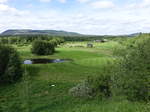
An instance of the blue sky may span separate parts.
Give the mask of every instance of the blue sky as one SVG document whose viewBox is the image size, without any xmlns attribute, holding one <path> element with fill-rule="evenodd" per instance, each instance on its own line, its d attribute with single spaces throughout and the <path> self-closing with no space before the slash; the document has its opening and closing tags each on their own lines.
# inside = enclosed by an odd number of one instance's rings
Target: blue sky
<svg viewBox="0 0 150 112">
<path fill-rule="evenodd" d="M 138 32 L 150 32 L 150 0 L 0 0 L 0 32 L 9 29 L 44 29 L 63 30 L 77 32 L 85 34 L 90 34 L 109 35 L 114 34 L 112 35 L 128 34 Z"/>
</svg>

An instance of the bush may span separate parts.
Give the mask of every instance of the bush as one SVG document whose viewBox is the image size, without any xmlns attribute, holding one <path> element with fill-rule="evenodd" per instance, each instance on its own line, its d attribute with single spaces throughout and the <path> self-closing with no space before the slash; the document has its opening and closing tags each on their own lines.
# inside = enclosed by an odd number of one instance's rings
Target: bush
<svg viewBox="0 0 150 112">
<path fill-rule="evenodd" d="M 64 43 L 64 40 L 60 38 L 52 38 L 54 39 L 50 40 L 53 44 L 55 47 L 56 47 L 62 43 Z"/>
<path fill-rule="evenodd" d="M 119 64 L 118 68 L 118 72 L 116 78 L 117 86 L 119 90 L 120 88 L 120 93 L 123 93 L 127 98 L 128 99 L 134 101 L 139 100 L 143 100 L 145 101 L 150 99 L 150 37 L 147 35 L 143 35 L 145 36 L 140 36 L 136 41 L 134 45 L 126 47 L 129 48 L 130 48 L 125 56 L 123 56 L 123 58 Z"/>
<path fill-rule="evenodd" d="M 93 93 L 92 89 L 87 81 L 85 81 L 81 83 L 74 87 L 69 90 L 69 94 L 70 94 L 75 97 L 79 97 L 90 98 L 92 97 Z"/>
<path fill-rule="evenodd" d="M 31 49 L 33 54 L 42 55 L 49 55 L 53 54 L 55 50 L 55 46 L 53 42 L 49 42 L 41 40 L 36 40 L 38 41 L 34 41 L 32 45 L 32 49 Z"/>
<path fill-rule="evenodd" d="M 81 83 L 69 90 L 69 92 L 72 96 L 77 97 L 91 98 L 97 96 L 102 99 L 105 98 L 107 98 L 111 96 L 111 81 L 110 76 L 106 75 L 101 75 L 101 77 L 88 77 L 87 80 Z"/>
<path fill-rule="evenodd" d="M 101 68 L 100 74 L 97 76 L 91 76 L 87 77 L 87 78 L 84 82 L 79 84 L 75 87 L 71 89 L 70 90 L 69 92 L 74 96 L 79 97 L 83 97 L 92 98 L 97 97 L 101 99 L 101 100 L 106 98 L 110 98 L 112 96 L 113 92 L 112 88 L 113 86 L 112 75 L 116 66 L 116 65 L 113 64 L 117 61 L 114 60 L 112 61 L 107 60 L 105 64 L 103 64 L 103 66 Z"/>
<path fill-rule="evenodd" d="M 15 82 L 19 79 L 20 79 L 22 75 L 22 71 L 21 62 L 17 52 L 15 49 L 9 46 L 4 45 L 0 45 L 0 83 L 11 83 Z"/>
<path fill-rule="evenodd" d="M 113 61 L 106 61 L 108 62 L 104 64 L 102 68 L 101 66 L 101 71 L 100 75 L 92 77 L 91 76 L 87 77 L 87 78 L 84 82 L 79 84 L 75 87 L 71 89 L 70 88 L 70 92 L 73 96 L 80 97 L 88 97 L 86 98 L 99 97 L 101 99 L 103 99 L 108 98 L 112 96 L 112 76 L 111 78 L 113 71 L 114 73 L 113 69 L 117 66 L 114 65 L 115 60 Z"/>
<path fill-rule="evenodd" d="M 110 75 L 102 75 L 94 78 L 92 78 L 89 77 L 88 79 L 88 82 L 91 88 L 92 88 L 93 94 L 95 96 L 99 96 L 101 98 L 106 98 L 111 97 L 112 92 L 111 91 L 111 81 L 112 83 Z"/>
</svg>

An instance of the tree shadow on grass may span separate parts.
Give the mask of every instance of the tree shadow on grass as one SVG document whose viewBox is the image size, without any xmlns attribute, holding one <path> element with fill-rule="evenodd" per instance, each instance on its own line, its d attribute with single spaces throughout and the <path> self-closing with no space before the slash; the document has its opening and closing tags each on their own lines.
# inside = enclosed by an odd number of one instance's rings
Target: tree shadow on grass
<svg viewBox="0 0 150 112">
<path fill-rule="evenodd" d="M 37 74 L 38 74 L 40 70 L 40 66 L 29 65 L 25 65 L 24 68 L 24 72 L 27 72 L 29 76 L 37 76 Z"/>
<path fill-rule="evenodd" d="M 60 53 L 62 51 L 55 50 L 54 54 L 55 53 Z"/>
</svg>

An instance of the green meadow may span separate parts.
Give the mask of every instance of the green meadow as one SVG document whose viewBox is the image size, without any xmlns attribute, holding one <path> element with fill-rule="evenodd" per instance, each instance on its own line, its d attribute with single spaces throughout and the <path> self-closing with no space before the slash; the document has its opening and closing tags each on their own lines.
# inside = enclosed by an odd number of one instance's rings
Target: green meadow
<svg viewBox="0 0 150 112">
<path fill-rule="evenodd" d="M 80 98 L 74 97 L 69 94 L 69 90 L 73 87 L 85 80 L 89 75 L 94 77 L 99 76 L 103 73 L 103 67 L 110 62 L 114 62 L 119 58 L 113 54 L 113 50 L 117 47 L 122 46 L 116 41 L 110 41 L 105 43 L 94 43 L 94 48 L 87 48 L 86 46 L 88 42 L 66 42 L 62 45 L 61 45 L 56 48 L 56 52 L 52 55 L 45 56 L 41 56 L 33 55 L 30 50 L 32 45 L 21 46 L 13 45 L 19 53 L 22 60 L 22 62 L 27 59 L 39 58 L 58 59 L 72 59 L 72 61 L 68 62 L 59 63 L 39 64 L 23 65 L 25 72 L 21 80 L 14 84 L 0 86 L 0 112 L 150 112 L 150 104 L 145 102 L 131 102 L 127 100 L 123 97 L 117 96 L 107 99 L 101 99 L 97 97 L 89 99 L 87 98 Z"/>
</svg>

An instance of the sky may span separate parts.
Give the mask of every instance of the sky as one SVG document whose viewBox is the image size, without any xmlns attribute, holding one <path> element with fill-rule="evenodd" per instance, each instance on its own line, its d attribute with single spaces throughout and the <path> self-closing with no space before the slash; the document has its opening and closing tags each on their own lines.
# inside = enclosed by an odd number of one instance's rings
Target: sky
<svg viewBox="0 0 150 112">
<path fill-rule="evenodd" d="M 139 32 L 150 32 L 150 0 L 0 0 L 0 33 L 8 29 L 28 29 L 51 30 L 62 30 L 81 33 L 83 34 L 104 35 L 114 35 L 129 34 Z"/>
</svg>

